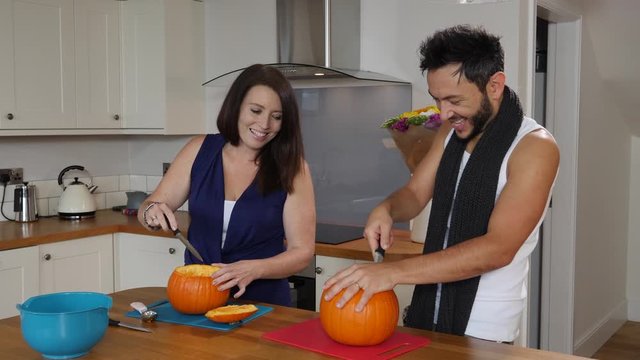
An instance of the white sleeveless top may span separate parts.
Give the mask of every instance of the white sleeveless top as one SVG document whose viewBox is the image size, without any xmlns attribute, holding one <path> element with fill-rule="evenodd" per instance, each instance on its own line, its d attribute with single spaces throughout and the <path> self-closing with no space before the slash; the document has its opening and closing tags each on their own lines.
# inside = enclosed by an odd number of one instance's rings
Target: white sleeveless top
<svg viewBox="0 0 640 360">
<path fill-rule="evenodd" d="M 544 218 L 546 211 L 546 207 L 537 225 L 518 251 L 511 263 L 501 268 L 483 274 L 480 279 L 476 296 L 465 333 L 466 335 L 483 339 L 505 342 L 511 342 L 518 336 L 522 313 L 526 304 L 527 290 L 525 283 L 529 269 L 529 256 L 537 245 L 539 234 L 539 228 Z M 496 197 L 497 201 L 507 181 L 507 165 L 512 152 L 524 136 L 543 127 L 530 118 L 524 117 L 516 137 L 507 152 L 500 168 Z M 458 183 L 466 162 L 469 158 L 469 154 L 465 152 L 458 177 Z M 445 147 L 453 133 L 453 128 L 445 141 Z"/>
<path fill-rule="evenodd" d="M 230 220 L 231 214 L 236 203 L 236 201 L 226 200 L 224 202 L 223 220 L 222 237 L 221 244 L 221 248 L 224 248 L 227 232 Z"/>
</svg>

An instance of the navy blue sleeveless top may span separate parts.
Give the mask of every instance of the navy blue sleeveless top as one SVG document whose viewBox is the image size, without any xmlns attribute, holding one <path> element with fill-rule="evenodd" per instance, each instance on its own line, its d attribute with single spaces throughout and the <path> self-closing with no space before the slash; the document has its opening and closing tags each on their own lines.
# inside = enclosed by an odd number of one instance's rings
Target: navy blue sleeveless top
<svg viewBox="0 0 640 360">
<path fill-rule="evenodd" d="M 232 263 L 241 260 L 269 258 L 285 251 L 284 241 L 283 210 L 287 194 L 284 190 L 274 191 L 264 196 L 260 193 L 256 181 L 252 182 L 237 200 L 232 212 L 228 226 L 224 249 L 221 249 L 224 203 L 224 183 L 222 149 L 226 141 L 220 134 L 206 136 L 192 166 L 189 200 L 189 211 L 191 219 L 188 235 L 190 241 L 203 257 L 206 264 L 219 262 Z M 287 306 L 291 306 L 288 280 L 284 279 L 257 279 L 248 285 L 241 298 L 251 300 Z M 185 264 L 200 263 L 189 252 L 185 250 Z M 234 287 L 232 293 L 238 290 Z"/>
</svg>

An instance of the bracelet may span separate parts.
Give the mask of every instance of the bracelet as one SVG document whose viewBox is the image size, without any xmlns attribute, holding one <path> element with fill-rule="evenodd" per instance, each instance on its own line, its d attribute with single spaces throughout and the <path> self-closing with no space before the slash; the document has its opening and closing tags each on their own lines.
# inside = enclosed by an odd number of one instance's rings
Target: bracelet
<svg viewBox="0 0 640 360">
<path fill-rule="evenodd" d="M 147 218 L 147 214 L 151 207 L 158 205 L 161 202 L 152 202 L 144 209 L 143 214 L 143 219 L 146 225 L 150 228 L 154 228 L 155 226 L 150 225 L 148 222 Z"/>
</svg>

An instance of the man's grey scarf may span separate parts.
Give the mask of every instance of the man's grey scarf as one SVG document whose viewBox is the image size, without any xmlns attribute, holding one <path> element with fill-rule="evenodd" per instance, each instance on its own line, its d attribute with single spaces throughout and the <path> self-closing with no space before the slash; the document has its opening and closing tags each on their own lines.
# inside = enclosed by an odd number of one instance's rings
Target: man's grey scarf
<svg viewBox="0 0 640 360">
<path fill-rule="evenodd" d="M 445 149 L 437 171 L 431 212 L 423 254 L 433 253 L 443 249 L 449 214 L 451 218 L 447 248 L 462 242 L 486 234 L 490 216 L 494 207 L 500 169 L 504 158 L 519 130 L 524 115 L 517 96 L 511 89 L 505 86 L 503 99 L 495 119 L 490 122 L 475 147 L 462 174 L 455 199 L 454 194 L 457 177 L 461 162 L 467 143 L 453 134 Z M 480 276 L 469 279 L 442 284 L 437 322 L 434 326 L 434 318 L 437 284 L 416 285 L 406 319 L 406 326 L 460 335 L 464 335 L 478 288 Z"/>
</svg>

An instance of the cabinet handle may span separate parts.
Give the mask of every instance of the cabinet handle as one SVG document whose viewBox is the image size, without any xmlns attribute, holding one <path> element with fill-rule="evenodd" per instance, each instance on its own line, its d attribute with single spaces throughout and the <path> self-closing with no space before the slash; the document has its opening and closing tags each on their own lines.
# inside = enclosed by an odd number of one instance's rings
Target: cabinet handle
<svg viewBox="0 0 640 360">
<path fill-rule="evenodd" d="M 174 254 L 176 252 L 175 248 L 169 248 L 169 254 Z"/>
<path fill-rule="evenodd" d="M 112 117 L 116 120 L 119 120 L 120 118 L 118 114 L 116 114 Z"/>
<path fill-rule="evenodd" d="M 315 273 L 318 274 L 322 274 L 324 270 L 323 269 L 322 267 L 316 267 L 315 269 Z"/>
<path fill-rule="evenodd" d="M 12 120 L 14 119 L 14 115 L 12 113 L 8 113 L 7 116 L 6 116 L 8 120 Z"/>
<path fill-rule="evenodd" d="M 43 257 L 44 260 L 47 261 L 51 260 L 51 255 L 49 254 L 45 254 Z"/>
</svg>

